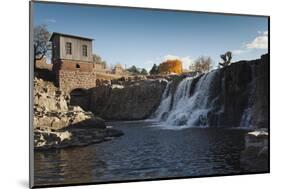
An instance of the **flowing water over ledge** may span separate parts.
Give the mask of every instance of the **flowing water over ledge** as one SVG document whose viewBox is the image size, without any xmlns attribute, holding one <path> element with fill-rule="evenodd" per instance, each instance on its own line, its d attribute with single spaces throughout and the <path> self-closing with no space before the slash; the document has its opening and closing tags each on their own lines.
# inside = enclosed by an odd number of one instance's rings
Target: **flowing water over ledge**
<svg viewBox="0 0 281 189">
<path fill-rule="evenodd" d="M 137 122 L 114 122 L 109 124 L 124 132 L 124 136 L 103 143 L 82 147 L 35 152 L 35 185 L 54 184 L 66 184 L 96 182 L 145 179 L 175 177 L 185 177 L 215 175 L 225 175 L 249 172 L 241 168 L 239 160 L 241 151 L 244 149 L 244 139 L 245 131 L 241 130 L 202 128 L 192 128 L 177 130 L 170 130 L 164 129 L 150 122 L 139 121 Z"/>
</svg>

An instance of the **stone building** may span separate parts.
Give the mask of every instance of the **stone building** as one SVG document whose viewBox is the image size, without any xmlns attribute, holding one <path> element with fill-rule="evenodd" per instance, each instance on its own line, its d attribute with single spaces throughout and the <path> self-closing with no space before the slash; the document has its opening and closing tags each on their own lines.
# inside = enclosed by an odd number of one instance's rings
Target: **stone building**
<svg viewBox="0 0 281 189">
<path fill-rule="evenodd" d="M 106 72 L 106 65 L 102 63 L 94 62 L 94 66 L 93 64 L 95 72 L 104 72 L 102 73 Z"/>
<path fill-rule="evenodd" d="M 113 70 L 113 74 L 122 75 L 124 74 L 124 70 L 121 64 L 116 64 Z"/>
<path fill-rule="evenodd" d="M 49 40 L 52 42 L 52 59 L 53 67 L 52 69 L 56 76 L 56 84 L 62 91 L 70 92 L 74 89 L 81 88 L 88 89 L 96 86 L 96 78 L 94 70 L 92 54 L 92 43 L 93 39 L 88 38 L 84 37 L 71 35 L 67 34 L 58 33 L 54 32 Z"/>
</svg>

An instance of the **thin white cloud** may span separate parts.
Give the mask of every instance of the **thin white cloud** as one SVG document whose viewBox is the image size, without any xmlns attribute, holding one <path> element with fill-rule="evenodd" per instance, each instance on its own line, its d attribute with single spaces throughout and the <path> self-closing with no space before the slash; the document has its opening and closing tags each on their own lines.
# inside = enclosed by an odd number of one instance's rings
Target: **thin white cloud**
<svg viewBox="0 0 281 189">
<path fill-rule="evenodd" d="M 232 50 L 232 53 L 235 55 L 239 55 L 245 52 L 245 50 L 239 49 L 235 49 L 237 50 Z"/>
<path fill-rule="evenodd" d="M 47 19 L 43 19 L 42 21 L 48 23 L 56 23 L 57 22 L 56 19 L 46 18 Z"/>
<path fill-rule="evenodd" d="M 259 34 L 254 40 L 248 43 L 243 43 L 242 47 L 239 49 L 232 50 L 232 53 L 235 55 L 240 55 L 244 53 L 248 53 L 252 51 L 254 49 L 267 49 L 268 47 L 268 31 L 258 31 L 257 33 Z"/>
<path fill-rule="evenodd" d="M 244 48 L 232 50 L 231 52 L 235 55 L 241 55 L 242 54 L 251 52 L 252 49 L 246 49 L 244 46 Z"/>
<path fill-rule="evenodd" d="M 265 32 L 258 32 L 262 35 L 257 36 L 252 42 L 246 44 L 245 47 L 248 49 L 267 49 L 268 47 L 268 31 L 263 31 Z"/>
</svg>

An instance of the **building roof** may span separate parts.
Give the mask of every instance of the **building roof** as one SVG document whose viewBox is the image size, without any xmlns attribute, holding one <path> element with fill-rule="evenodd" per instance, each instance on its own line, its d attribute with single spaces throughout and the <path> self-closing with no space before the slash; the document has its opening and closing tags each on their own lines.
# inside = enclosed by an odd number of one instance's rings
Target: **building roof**
<svg viewBox="0 0 281 189">
<path fill-rule="evenodd" d="M 59 36 L 63 36 L 68 37 L 81 39 L 91 41 L 93 41 L 95 39 L 80 36 L 68 34 L 61 33 L 55 32 L 53 32 L 50 38 L 50 41 L 52 41 L 54 36 L 58 35 Z"/>
</svg>

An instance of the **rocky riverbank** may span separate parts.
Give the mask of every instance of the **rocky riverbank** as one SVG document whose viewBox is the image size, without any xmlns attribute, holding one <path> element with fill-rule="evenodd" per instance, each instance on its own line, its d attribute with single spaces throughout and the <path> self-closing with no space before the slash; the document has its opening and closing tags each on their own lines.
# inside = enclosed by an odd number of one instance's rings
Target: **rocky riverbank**
<svg viewBox="0 0 281 189">
<path fill-rule="evenodd" d="M 269 170 L 269 153 L 268 142 L 269 138 L 267 129 L 260 129 L 248 133 L 245 137 L 245 148 L 241 155 L 240 159 L 241 165 L 246 171 L 264 172 L 268 172 Z"/>
<path fill-rule="evenodd" d="M 111 128 L 107 128 L 103 119 L 90 112 L 87 112 L 78 106 L 69 106 L 70 96 L 67 94 L 57 89 L 52 82 L 45 81 L 41 79 L 35 78 L 34 81 L 34 117 L 33 121 L 34 135 L 34 148 L 38 150 L 42 149 L 59 148 L 74 146 L 79 146 L 106 141 L 123 134 L 122 132 Z"/>
</svg>

